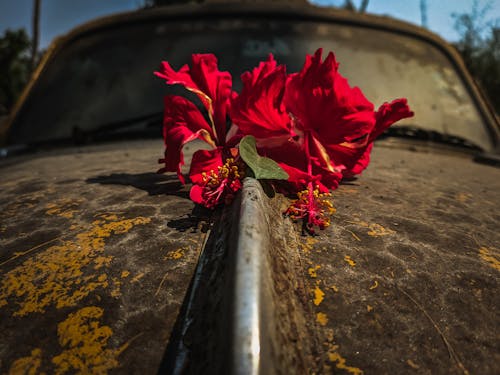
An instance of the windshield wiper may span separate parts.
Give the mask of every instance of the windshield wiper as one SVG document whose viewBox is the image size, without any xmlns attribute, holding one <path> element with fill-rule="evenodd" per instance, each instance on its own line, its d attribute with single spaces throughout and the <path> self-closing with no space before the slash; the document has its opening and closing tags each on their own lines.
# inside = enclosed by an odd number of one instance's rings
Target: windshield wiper
<svg viewBox="0 0 500 375">
<path fill-rule="evenodd" d="M 399 138 L 408 138 L 437 143 L 459 147 L 474 151 L 482 151 L 482 148 L 467 139 L 457 136 L 442 133 L 437 131 L 425 129 L 414 125 L 407 125 L 405 126 L 394 126 L 389 128 L 382 134 L 380 138 L 394 137 Z"/>
<path fill-rule="evenodd" d="M 89 130 L 83 129 L 77 126 L 73 128 L 72 140 L 77 144 L 86 143 L 98 139 L 108 138 L 113 133 L 117 133 L 119 130 L 121 135 L 122 130 L 129 129 L 140 124 L 142 126 L 140 131 L 128 131 L 135 135 L 138 133 L 145 135 L 157 136 L 161 135 L 161 124 L 163 116 L 163 112 L 156 112 L 145 115 L 102 124 Z"/>
</svg>

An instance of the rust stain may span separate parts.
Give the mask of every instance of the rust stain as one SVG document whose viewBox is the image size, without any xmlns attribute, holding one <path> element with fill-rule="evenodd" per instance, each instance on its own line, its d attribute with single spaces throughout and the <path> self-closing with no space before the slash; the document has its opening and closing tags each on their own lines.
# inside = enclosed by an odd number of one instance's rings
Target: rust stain
<svg viewBox="0 0 500 375">
<path fill-rule="evenodd" d="M 54 374 L 63 374 L 69 372 L 84 374 L 94 373 L 97 374 L 105 374 L 110 370 L 119 366 L 118 357 L 128 346 L 129 342 L 116 349 L 108 348 L 108 340 L 112 337 L 113 331 L 109 326 L 101 325 L 100 320 L 105 312 L 102 308 L 92 306 L 90 307 L 85 307 L 69 315 L 66 320 L 58 324 L 58 337 L 59 343 L 63 349 L 60 354 L 52 358 L 52 363 L 56 366 Z"/>
<path fill-rule="evenodd" d="M 131 219 L 122 219 L 112 215 L 102 215 L 100 219 L 94 221 L 88 230 L 77 234 L 75 240 L 69 241 L 64 241 L 60 244 L 54 245 L 24 261 L 23 263 L 4 274 L 0 281 L 0 308 L 10 303 L 18 306 L 13 316 L 24 316 L 33 312 L 43 313 L 48 306 L 52 305 L 58 308 L 72 306 L 98 288 L 106 288 L 110 285 L 106 273 L 99 270 L 108 266 L 114 257 L 104 255 L 105 239 L 115 235 L 127 233 L 136 225 L 143 225 L 150 222 L 150 218 L 138 217 Z"/>
<path fill-rule="evenodd" d="M 31 354 L 28 356 L 20 358 L 14 361 L 11 366 L 9 370 L 9 375 L 15 375 L 20 374 L 33 375 L 38 374 L 38 370 L 42 362 L 42 353 L 41 349 L 37 348 L 32 350 Z"/>
<path fill-rule="evenodd" d="M 344 258 L 345 261 L 352 267 L 354 267 L 356 264 L 356 262 L 348 255 L 347 254 Z"/>
<path fill-rule="evenodd" d="M 490 266 L 498 271 L 500 271 L 500 258 L 496 253 L 495 255 L 495 251 L 487 247 L 482 246 L 479 250 L 479 256 L 483 261 L 487 262 Z"/>
<path fill-rule="evenodd" d="M 325 295 L 325 293 L 318 287 L 320 286 L 316 286 L 313 292 L 314 293 L 314 297 L 313 302 L 316 306 L 319 306 L 323 300 Z"/>
</svg>

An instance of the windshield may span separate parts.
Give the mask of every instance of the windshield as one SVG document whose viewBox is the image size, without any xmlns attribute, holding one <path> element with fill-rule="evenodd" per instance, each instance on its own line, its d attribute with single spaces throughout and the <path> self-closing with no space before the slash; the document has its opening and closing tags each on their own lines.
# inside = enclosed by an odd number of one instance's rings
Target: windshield
<svg viewBox="0 0 500 375">
<path fill-rule="evenodd" d="M 465 87 L 447 57 L 434 46 L 407 36 L 358 26 L 316 22 L 278 21 L 259 19 L 209 19 L 205 21 L 151 22 L 127 25 L 85 35 L 74 41 L 51 60 L 13 123 L 8 138 L 10 144 L 26 144 L 53 139 L 69 138 L 76 131 L 89 131 L 100 125 L 145 116 L 162 111 L 162 98 L 170 89 L 152 74 L 162 60 L 168 60 L 175 69 L 190 61 L 191 53 L 213 53 L 218 56 L 220 69 L 233 73 L 233 87 L 237 92 L 240 88 L 239 74 L 255 66 L 272 52 L 280 63 L 286 64 L 289 72 L 298 71 L 303 65 L 305 53 L 312 53 L 320 46 L 335 53 L 340 64 L 339 70 L 349 81 L 352 86 L 359 86 L 376 107 L 391 98 L 406 97 L 416 117 L 399 122 L 401 126 L 409 125 L 463 138 L 486 150 L 493 148 L 487 128 Z"/>
</svg>

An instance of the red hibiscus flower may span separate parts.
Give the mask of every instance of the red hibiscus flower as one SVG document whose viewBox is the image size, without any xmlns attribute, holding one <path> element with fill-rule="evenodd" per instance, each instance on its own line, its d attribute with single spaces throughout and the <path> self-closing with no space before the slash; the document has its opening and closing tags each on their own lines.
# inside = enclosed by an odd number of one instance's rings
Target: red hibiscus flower
<svg viewBox="0 0 500 375">
<path fill-rule="evenodd" d="M 303 188 L 310 182 L 320 180 L 319 186 L 322 191 L 336 188 L 342 177 L 350 177 L 361 172 L 368 164 L 372 141 L 395 121 L 413 115 L 406 103 L 406 99 L 399 99 L 389 104 L 383 104 L 376 113 L 372 105 L 357 87 L 351 88 L 346 79 L 338 73 L 338 66 L 333 53 L 329 53 L 326 59 L 322 62 L 322 49 L 318 49 L 314 55 L 307 55 L 305 63 L 301 71 L 287 76 L 283 66 L 278 66 L 272 57 L 251 72 L 244 73 L 242 77 L 244 86 L 241 94 L 232 101 L 231 118 L 243 133 L 255 135 L 260 152 L 280 163 L 290 176 L 289 181 Z"/>
<path fill-rule="evenodd" d="M 165 105 L 163 127 L 163 134 L 165 145 L 165 158 L 159 161 L 166 165 L 159 172 L 171 171 L 177 172 L 179 179 L 184 183 L 184 178 L 181 172 L 181 167 L 184 163 L 182 149 L 185 144 L 196 139 L 201 139 L 211 146 L 211 150 L 198 151 L 194 153 L 189 174 L 194 186 L 190 196 L 195 202 L 209 206 L 213 206 L 225 199 L 227 188 L 220 188 L 221 193 L 217 195 L 217 202 L 200 193 L 200 187 L 215 190 L 215 181 L 224 186 L 229 185 L 233 191 L 237 184 L 226 183 L 228 176 L 215 179 L 224 165 L 223 160 L 231 157 L 231 146 L 234 147 L 235 140 L 226 141 L 227 131 L 227 116 L 230 102 L 232 81 L 231 73 L 219 71 L 216 57 L 211 54 L 192 54 L 191 68 L 186 64 L 177 71 L 173 70 L 168 62 L 162 62 L 160 70 L 154 74 L 166 80 L 167 85 L 179 84 L 198 96 L 206 110 L 208 117 L 208 122 L 196 105 L 182 96 L 167 95 L 164 100 Z"/>
</svg>

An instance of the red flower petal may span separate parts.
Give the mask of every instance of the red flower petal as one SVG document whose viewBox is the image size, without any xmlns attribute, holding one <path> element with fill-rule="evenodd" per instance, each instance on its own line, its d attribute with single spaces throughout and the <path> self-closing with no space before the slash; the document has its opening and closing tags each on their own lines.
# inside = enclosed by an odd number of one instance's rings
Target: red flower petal
<svg viewBox="0 0 500 375">
<path fill-rule="evenodd" d="M 271 54 L 266 62 L 261 62 L 258 67 L 251 72 L 246 72 L 242 74 L 241 79 L 243 83 L 243 88 L 240 95 L 232 99 L 230 112 L 232 121 L 237 125 L 243 134 L 250 134 L 258 138 L 264 138 L 285 135 L 290 135 L 290 120 L 282 103 L 286 79 L 285 65 L 277 66 L 276 62 Z"/>
<path fill-rule="evenodd" d="M 194 153 L 192 158 L 190 170 L 189 174 L 191 181 L 195 184 L 203 184 L 203 173 L 208 173 L 212 170 L 217 171 L 219 166 L 223 166 L 223 153 L 221 147 L 211 150 L 199 150 Z"/>
<path fill-rule="evenodd" d="M 395 100 L 390 103 L 383 103 L 375 114 L 376 122 L 375 128 L 370 137 L 371 141 L 377 137 L 390 126 L 394 123 L 402 119 L 411 117 L 415 114 L 410 109 L 405 98 L 401 98 Z"/>
<path fill-rule="evenodd" d="M 162 62 L 159 72 L 154 73 L 159 77 L 165 79 L 167 84 L 181 84 L 198 96 L 207 109 L 215 130 L 217 140 L 219 144 L 223 144 L 225 140 L 226 128 L 226 117 L 231 94 L 232 78 L 229 72 L 222 72 L 218 70 L 217 59 L 213 54 L 193 54 L 191 66 L 185 65 L 177 72 L 171 68 L 168 62 Z"/>
<path fill-rule="evenodd" d="M 305 64 L 300 72 L 289 76 L 284 99 L 287 109 L 297 120 L 297 126 L 305 131 L 312 131 L 322 144 L 337 144 L 359 138 L 369 133 L 372 129 L 375 123 L 373 111 L 373 104 L 368 101 L 357 87 L 351 88 L 346 79 L 337 72 L 338 65 L 333 54 L 329 53 L 326 59 L 322 62 L 322 49 L 318 49 L 314 56 L 307 55 Z"/>
<path fill-rule="evenodd" d="M 215 147 L 212 130 L 197 107 L 191 101 L 179 96 L 166 96 L 164 100 L 165 106 L 163 129 L 164 142 L 166 147 L 164 160 L 165 164 L 164 171 L 176 171 L 180 179 L 184 184 L 184 180 L 180 169 L 184 162 L 182 151 L 182 147 L 187 143 L 197 138 L 201 139 Z"/>
</svg>

